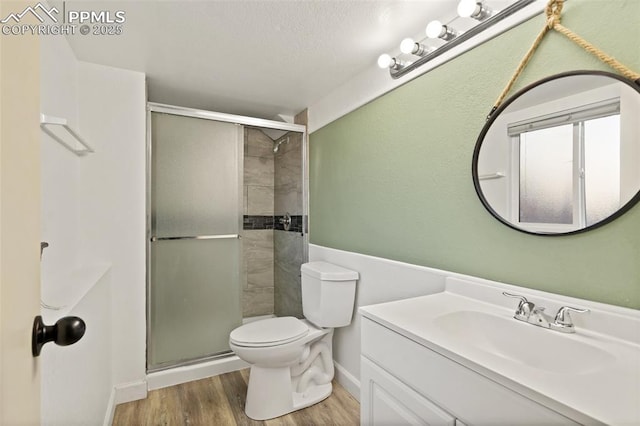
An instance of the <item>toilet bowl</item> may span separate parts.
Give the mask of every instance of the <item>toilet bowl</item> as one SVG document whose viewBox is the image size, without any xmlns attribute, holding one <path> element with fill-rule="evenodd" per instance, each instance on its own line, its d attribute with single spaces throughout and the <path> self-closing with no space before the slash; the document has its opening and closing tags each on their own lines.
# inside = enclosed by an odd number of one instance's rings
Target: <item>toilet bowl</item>
<svg viewBox="0 0 640 426">
<path fill-rule="evenodd" d="M 288 331 L 290 337 L 277 341 L 268 341 L 272 338 L 261 338 L 257 335 L 245 334 L 241 327 L 232 332 L 230 338 L 230 347 L 238 357 L 251 364 L 250 376 L 245 405 L 245 412 L 248 417 L 257 420 L 264 420 L 280 416 L 314 404 L 328 397 L 332 390 L 331 384 L 332 372 L 321 384 L 318 376 L 311 392 L 309 392 L 309 374 L 299 388 L 303 371 L 299 372 L 294 370 L 303 370 L 300 364 L 316 362 L 325 367 L 328 362 L 310 358 L 313 347 L 317 357 L 324 356 L 332 366 L 331 353 L 331 342 L 333 329 L 321 329 L 306 321 L 291 317 L 279 317 L 255 322 L 246 325 L 260 325 L 263 330 L 270 329 L 283 335 Z M 325 354 L 320 356 L 320 348 L 324 349 Z M 319 372 L 324 372 L 323 368 Z"/>
<path fill-rule="evenodd" d="M 334 371 L 332 352 L 333 327 L 347 326 L 351 322 L 355 297 L 355 284 L 359 273 L 325 262 L 312 262 L 301 265 L 303 310 L 306 319 L 291 317 L 278 317 L 252 322 L 237 328 L 231 332 L 229 342 L 231 350 L 239 357 L 251 365 L 245 408 L 247 416 L 256 420 L 275 418 L 320 402 L 331 394 Z"/>
</svg>

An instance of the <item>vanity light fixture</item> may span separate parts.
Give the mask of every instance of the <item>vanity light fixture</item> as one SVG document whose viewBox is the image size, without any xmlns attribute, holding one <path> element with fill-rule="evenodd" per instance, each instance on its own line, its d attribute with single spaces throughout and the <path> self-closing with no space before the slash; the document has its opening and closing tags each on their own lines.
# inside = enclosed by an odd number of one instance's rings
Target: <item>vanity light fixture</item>
<svg viewBox="0 0 640 426">
<path fill-rule="evenodd" d="M 479 21 L 482 21 L 490 17 L 493 11 L 485 4 L 483 0 L 461 0 L 458 5 L 457 12 L 460 17 L 467 18 L 472 18 Z"/>
<path fill-rule="evenodd" d="M 426 33 L 427 37 L 432 39 L 439 38 L 446 41 L 452 40 L 454 38 L 458 35 L 458 32 L 450 26 L 443 24 L 437 20 L 429 22 L 426 28 Z"/>
<path fill-rule="evenodd" d="M 383 69 L 398 70 L 405 66 L 404 62 L 398 60 L 398 59 L 387 54 L 383 54 L 379 56 L 377 63 L 379 67 Z"/>
<path fill-rule="evenodd" d="M 401 52 L 407 54 L 411 54 L 422 57 L 430 53 L 434 49 L 415 41 L 411 38 L 406 38 L 400 43 L 400 48 Z"/>
<path fill-rule="evenodd" d="M 486 4 L 485 0 L 452 0 L 452 4 L 458 2 L 457 15 L 452 19 L 433 20 L 429 22 L 425 30 L 427 36 L 420 39 L 405 38 L 400 45 L 400 51 L 396 54 L 382 54 L 378 59 L 378 66 L 383 69 L 387 69 L 392 78 L 397 79 L 414 70 L 431 60 L 460 45 L 501 21 L 539 0 L 504 0 L 509 4 L 501 10 L 494 10 Z M 496 4 L 489 2 L 492 6 Z"/>
</svg>

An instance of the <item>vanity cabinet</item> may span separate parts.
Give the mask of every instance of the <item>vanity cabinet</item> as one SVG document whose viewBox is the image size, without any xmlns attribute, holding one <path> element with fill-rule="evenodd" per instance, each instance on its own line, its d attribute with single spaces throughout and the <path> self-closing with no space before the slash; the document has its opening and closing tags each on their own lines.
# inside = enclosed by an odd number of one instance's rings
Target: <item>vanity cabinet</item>
<svg viewBox="0 0 640 426">
<path fill-rule="evenodd" d="M 456 426 L 473 425 L 577 425 L 574 421 L 538 403 L 533 401 L 469 368 L 390 329 L 363 315 L 362 321 L 361 392 L 361 421 L 363 425 L 415 424 Z"/>
</svg>

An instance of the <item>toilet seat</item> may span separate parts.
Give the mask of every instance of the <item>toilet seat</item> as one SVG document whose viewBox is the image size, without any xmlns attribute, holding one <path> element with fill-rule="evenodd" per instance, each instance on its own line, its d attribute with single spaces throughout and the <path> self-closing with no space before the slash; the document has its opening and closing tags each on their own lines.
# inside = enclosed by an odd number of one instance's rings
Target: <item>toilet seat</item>
<svg viewBox="0 0 640 426">
<path fill-rule="evenodd" d="M 233 330 L 230 335 L 230 342 L 238 346 L 251 347 L 264 347 L 281 345 L 295 341 L 305 336 L 309 333 L 309 328 L 305 323 L 294 317 L 278 317 L 256 321 L 246 324 Z"/>
</svg>

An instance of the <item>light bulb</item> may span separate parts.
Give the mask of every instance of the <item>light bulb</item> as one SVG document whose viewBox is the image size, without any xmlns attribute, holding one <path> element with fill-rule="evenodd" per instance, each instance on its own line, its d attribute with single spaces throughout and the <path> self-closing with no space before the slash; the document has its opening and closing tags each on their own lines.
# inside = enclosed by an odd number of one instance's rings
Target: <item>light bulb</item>
<svg viewBox="0 0 640 426">
<path fill-rule="evenodd" d="M 440 21 L 435 20 L 430 22 L 429 22 L 426 28 L 426 33 L 427 37 L 434 39 L 439 38 L 443 40 L 448 41 L 454 38 L 458 35 L 457 31 L 447 25 L 442 24 Z"/>
<path fill-rule="evenodd" d="M 429 22 L 426 28 L 426 33 L 427 37 L 432 38 L 438 38 L 442 32 L 443 26 L 441 22 L 437 20 L 436 20 Z"/>
<path fill-rule="evenodd" d="M 476 10 L 477 6 L 476 0 L 461 0 L 458 5 L 457 10 L 459 17 L 471 17 Z"/>
<path fill-rule="evenodd" d="M 490 16 L 492 11 L 489 7 L 484 4 L 483 0 L 461 0 L 458 5 L 457 11 L 459 16 L 467 18 L 468 17 L 481 21 Z"/>
<path fill-rule="evenodd" d="M 416 42 L 410 38 L 406 38 L 401 42 L 400 49 L 402 53 L 408 54 L 412 54 L 416 56 L 422 57 L 427 55 L 434 50 L 433 49 L 420 43 Z"/>
<path fill-rule="evenodd" d="M 401 52 L 406 54 L 410 54 L 414 52 L 416 46 L 416 42 L 411 38 L 406 38 L 401 42 L 400 47 Z"/>
<path fill-rule="evenodd" d="M 394 58 L 387 54 L 383 54 L 379 56 L 377 63 L 380 68 L 387 68 L 391 70 L 399 70 L 404 67 L 406 63 L 401 61 L 396 58 Z"/>
<path fill-rule="evenodd" d="M 388 68 L 392 65 L 393 61 L 393 59 L 390 55 L 386 54 L 381 54 L 383 55 L 380 55 L 377 61 L 378 66 L 383 69 Z"/>
</svg>

